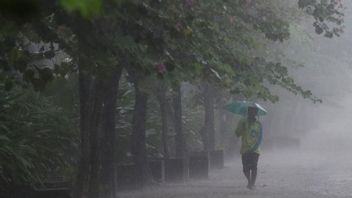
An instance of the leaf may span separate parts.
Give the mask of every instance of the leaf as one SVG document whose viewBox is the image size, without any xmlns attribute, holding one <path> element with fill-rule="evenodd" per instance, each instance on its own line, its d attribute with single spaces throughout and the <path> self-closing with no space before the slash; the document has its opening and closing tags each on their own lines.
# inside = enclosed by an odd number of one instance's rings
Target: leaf
<svg viewBox="0 0 352 198">
<path fill-rule="evenodd" d="M 7 136 L 3 135 L 0 135 L 0 140 L 3 140 L 9 142 L 10 140 Z"/>
<path fill-rule="evenodd" d="M 88 19 L 89 19 L 100 14 L 101 10 L 102 4 L 101 0 L 61 0 L 60 2 L 64 9 L 71 12 L 76 11 L 77 11 L 84 17 Z"/>
</svg>

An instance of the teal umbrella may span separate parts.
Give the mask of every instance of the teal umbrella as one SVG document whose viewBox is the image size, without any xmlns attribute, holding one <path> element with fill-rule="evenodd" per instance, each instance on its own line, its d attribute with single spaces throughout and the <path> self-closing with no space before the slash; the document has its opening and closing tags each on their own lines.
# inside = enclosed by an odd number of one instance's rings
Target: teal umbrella
<svg viewBox="0 0 352 198">
<path fill-rule="evenodd" d="M 258 113 L 257 115 L 261 116 L 266 115 L 267 111 L 260 105 L 254 102 L 250 101 L 235 101 L 229 104 L 224 107 L 227 111 L 244 116 L 247 116 L 247 113 L 248 107 L 254 107 L 258 109 Z"/>
</svg>

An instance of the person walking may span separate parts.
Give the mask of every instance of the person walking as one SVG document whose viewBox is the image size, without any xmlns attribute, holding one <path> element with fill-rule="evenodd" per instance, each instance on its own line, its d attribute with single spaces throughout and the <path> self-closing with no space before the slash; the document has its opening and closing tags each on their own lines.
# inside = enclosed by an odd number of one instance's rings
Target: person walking
<svg viewBox="0 0 352 198">
<path fill-rule="evenodd" d="M 248 107 L 247 114 L 247 118 L 243 119 L 240 121 L 236 130 L 236 136 L 241 138 L 241 148 L 240 153 L 241 153 L 243 168 L 243 172 L 248 182 L 247 188 L 251 189 L 251 190 L 255 188 L 255 184 L 257 176 L 257 167 L 260 151 L 259 147 L 261 143 L 263 135 L 262 131 L 262 127 L 261 123 L 257 120 L 258 108 L 254 107 Z"/>
</svg>

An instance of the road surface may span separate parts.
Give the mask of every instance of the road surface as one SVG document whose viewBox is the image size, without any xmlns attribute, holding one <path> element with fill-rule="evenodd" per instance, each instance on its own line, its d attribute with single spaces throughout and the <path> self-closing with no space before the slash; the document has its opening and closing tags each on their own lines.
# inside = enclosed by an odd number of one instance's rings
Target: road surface
<svg viewBox="0 0 352 198">
<path fill-rule="evenodd" d="M 256 190 L 247 190 L 245 179 L 242 173 L 241 161 L 238 157 L 233 162 L 227 163 L 224 169 L 212 171 L 208 180 L 196 181 L 190 181 L 180 184 L 162 184 L 158 186 L 149 187 L 142 190 L 130 192 L 120 192 L 118 198 L 343 198 L 352 197 L 352 156 L 348 153 L 343 154 L 339 153 L 308 153 L 302 149 L 295 151 L 286 151 L 267 153 L 262 154 L 259 161 L 259 171 Z"/>
</svg>

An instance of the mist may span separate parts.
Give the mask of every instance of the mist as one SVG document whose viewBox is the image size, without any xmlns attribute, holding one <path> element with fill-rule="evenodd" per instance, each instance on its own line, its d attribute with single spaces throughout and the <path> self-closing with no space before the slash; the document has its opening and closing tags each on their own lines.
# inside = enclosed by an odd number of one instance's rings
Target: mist
<svg viewBox="0 0 352 198">
<path fill-rule="evenodd" d="M 280 97 L 278 104 L 270 105 L 270 110 L 272 113 L 271 123 L 266 130 L 279 135 L 284 135 L 296 137 L 300 139 L 300 149 L 308 151 L 315 151 L 317 155 L 324 155 L 325 152 L 342 153 L 347 154 L 352 147 L 350 143 L 352 139 L 352 131 L 350 126 L 352 109 L 352 87 L 350 86 L 352 82 L 350 53 L 352 52 L 352 40 L 349 35 L 352 33 L 352 20 L 351 2 L 345 2 L 348 4 L 345 14 L 345 33 L 340 37 L 333 40 L 320 37 L 314 33 L 310 27 L 310 23 L 306 21 L 301 22 L 300 31 L 306 32 L 306 37 L 297 37 L 294 32 L 289 41 L 279 48 L 284 50 L 284 54 L 297 61 L 305 65 L 300 68 L 296 68 L 291 70 L 297 83 L 310 89 L 315 95 L 323 100 L 322 104 L 318 103 L 313 105 L 310 101 L 304 100 L 292 94 L 286 93 L 281 90 L 277 90 Z"/>
<path fill-rule="evenodd" d="M 0 125 L 0 197 L 11 198 L 236 198 L 346 198 L 352 196 L 352 84 L 352 2 L 345 0 L 226 0 L 176 0 L 172 1 L 152 0 L 90 0 L 59 0 L 52 3 L 39 0 L 13 0 L 0 2 Z"/>
</svg>

